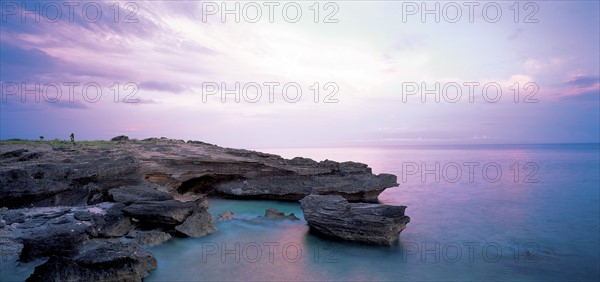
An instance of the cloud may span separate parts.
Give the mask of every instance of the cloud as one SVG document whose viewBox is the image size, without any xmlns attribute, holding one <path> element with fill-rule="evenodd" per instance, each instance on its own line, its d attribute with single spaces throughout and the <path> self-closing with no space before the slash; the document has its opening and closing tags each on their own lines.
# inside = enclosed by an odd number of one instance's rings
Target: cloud
<svg viewBox="0 0 600 282">
<path fill-rule="evenodd" d="M 184 91 L 185 89 L 184 87 L 178 84 L 174 83 L 165 82 L 157 81 L 145 81 L 140 83 L 140 90 L 148 90 L 163 91 L 175 93 L 179 93 Z"/>
<path fill-rule="evenodd" d="M 579 88 L 584 88 L 596 86 L 600 83 L 600 76 L 595 75 L 592 75 L 588 76 L 578 76 L 566 82 L 565 83 L 570 86 L 573 86 Z"/>
</svg>

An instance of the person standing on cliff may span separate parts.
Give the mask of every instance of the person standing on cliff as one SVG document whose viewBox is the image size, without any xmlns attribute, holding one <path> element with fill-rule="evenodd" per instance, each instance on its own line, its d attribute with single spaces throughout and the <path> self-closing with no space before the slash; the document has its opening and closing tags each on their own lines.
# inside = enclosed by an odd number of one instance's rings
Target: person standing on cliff
<svg viewBox="0 0 600 282">
<path fill-rule="evenodd" d="M 74 137 L 74 133 L 71 133 L 70 136 L 70 141 L 75 145 Z"/>
</svg>

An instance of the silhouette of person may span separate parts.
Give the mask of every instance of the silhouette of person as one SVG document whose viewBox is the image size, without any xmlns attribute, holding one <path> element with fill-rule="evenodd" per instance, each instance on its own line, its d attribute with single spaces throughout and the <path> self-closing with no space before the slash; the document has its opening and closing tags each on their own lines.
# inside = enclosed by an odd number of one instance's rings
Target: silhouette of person
<svg viewBox="0 0 600 282">
<path fill-rule="evenodd" d="M 70 135 L 70 139 L 73 144 L 75 144 L 74 137 L 74 133 L 71 133 Z"/>
</svg>

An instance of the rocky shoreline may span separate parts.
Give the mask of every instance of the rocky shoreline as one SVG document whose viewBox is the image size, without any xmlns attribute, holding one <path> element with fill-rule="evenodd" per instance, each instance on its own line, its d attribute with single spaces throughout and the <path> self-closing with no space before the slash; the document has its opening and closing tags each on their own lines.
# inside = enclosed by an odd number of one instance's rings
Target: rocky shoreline
<svg viewBox="0 0 600 282">
<path fill-rule="evenodd" d="M 41 259 L 48 259 L 36 268 L 27 281 L 60 281 L 88 279 L 103 281 L 139 281 L 158 265 L 154 256 L 142 248 L 167 242 L 172 236 L 202 237 L 216 231 L 205 198 L 210 197 L 298 201 L 302 199 L 304 209 L 309 195 L 330 195 L 325 198 L 346 202 L 376 202 L 379 194 L 387 188 L 398 186 L 395 175 L 387 174 L 374 175 L 366 164 L 352 162 L 316 161 L 304 158 L 285 159 L 280 156 L 247 150 L 224 148 L 202 142 L 152 138 L 139 141 L 121 137 L 110 141 L 94 141 L 73 143 L 56 141 L 48 142 L 14 140 L 0 141 L 0 249 L 2 257 L 15 257 L 24 262 Z M 373 231 L 373 240 L 338 236 L 339 239 L 381 244 L 392 241 L 405 226 L 402 225 L 383 235 Z M 311 229 L 320 230 L 323 226 L 322 213 L 304 210 Z M 286 215 L 276 210 L 267 210 L 264 217 L 269 220 L 285 219 L 296 220 L 295 214 Z M 367 212 L 374 218 L 383 215 L 376 212 L 378 204 L 367 204 L 374 208 Z M 402 209 L 400 223 L 409 223 Z M 226 220 L 235 219 L 233 214 L 227 214 L 222 217 Z M 343 212 L 336 216 L 347 217 Z M 336 237 L 336 232 L 327 235 Z"/>
</svg>

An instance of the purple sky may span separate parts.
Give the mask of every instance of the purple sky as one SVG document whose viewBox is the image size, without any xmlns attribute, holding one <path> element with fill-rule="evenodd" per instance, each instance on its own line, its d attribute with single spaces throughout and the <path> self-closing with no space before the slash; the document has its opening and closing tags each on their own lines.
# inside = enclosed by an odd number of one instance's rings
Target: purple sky
<svg viewBox="0 0 600 282">
<path fill-rule="evenodd" d="M 76 139 L 106 139 L 123 134 L 135 138 L 160 137 L 199 140 L 231 147 L 359 146 L 423 144 L 600 142 L 600 75 L 599 3 L 595 1 L 516 2 L 479 3 L 469 8 L 465 2 L 379 2 L 347 1 L 315 4 L 311 2 L 283 2 L 273 8 L 272 23 L 269 18 L 269 2 L 239 2 L 239 24 L 231 13 L 222 21 L 222 8 L 235 9 L 235 3 L 188 1 L 102 1 L 69 3 L 1 0 L 0 91 L 0 138 L 65 139 L 74 131 Z M 439 15 L 422 13 L 423 9 L 434 9 L 439 3 Z M 518 103 L 514 100 L 517 84 L 519 89 Z M 503 92 L 496 100 L 496 86 Z M 457 98 L 457 88 L 463 95 Z M 241 99 L 236 102 L 236 90 Z M 114 101 L 117 91 L 119 102 Z"/>
</svg>

